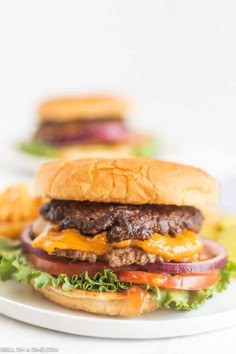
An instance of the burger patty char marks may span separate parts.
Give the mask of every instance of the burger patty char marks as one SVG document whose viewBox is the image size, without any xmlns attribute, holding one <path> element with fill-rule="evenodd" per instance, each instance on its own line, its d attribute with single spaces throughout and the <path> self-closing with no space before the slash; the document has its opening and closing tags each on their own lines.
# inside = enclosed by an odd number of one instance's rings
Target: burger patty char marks
<svg viewBox="0 0 236 354">
<path fill-rule="evenodd" d="M 162 257 L 157 255 L 146 252 L 140 248 L 136 247 L 127 247 L 123 248 L 114 248 L 110 250 L 103 256 L 99 256 L 94 253 L 90 252 L 84 252 L 73 250 L 65 250 L 55 249 L 52 255 L 59 257 L 64 257 L 73 259 L 75 261 L 86 261 L 91 262 L 104 261 L 108 262 L 109 266 L 113 268 L 135 264 L 143 266 L 148 263 L 162 262 L 165 261 Z"/>
<path fill-rule="evenodd" d="M 190 206 L 162 205 L 153 205 L 149 204 L 139 205 L 126 205 L 110 203 L 86 202 L 71 201 L 52 200 L 41 208 L 40 213 L 45 219 L 50 221 L 59 225 L 60 230 L 69 229 L 76 229 L 82 234 L 91 237 L 105 231 L 109 242 L 118 242 L 124 240 L 134 239 L 145 240 L 150 239 L 154 233 L 167 234 L 174 236 L 178 235 L 186 229 L 195 232 L 199 232 L 203 221 L 203 216 L 199 210 Z"/>
</svg>

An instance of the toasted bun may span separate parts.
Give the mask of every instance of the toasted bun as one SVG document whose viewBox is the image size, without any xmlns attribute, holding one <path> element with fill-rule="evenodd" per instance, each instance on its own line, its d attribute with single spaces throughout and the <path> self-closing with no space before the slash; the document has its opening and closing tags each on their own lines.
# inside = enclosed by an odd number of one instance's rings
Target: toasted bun
<svg viewBox="0 0 236 354">
<path fill-rule="evenodd" d="M 52 199 L 103 202 L 110 202 L 128 204 L 147 204 L 145 203 L 158 204 L 193 205 L 193 206 L 204 207 L 214 205 L 218 200 L 218 186 L 215 180 L 202 170 L 192 167 L 179 164 L 144 158 L 116 159 L 106 159 L 93 158 L 70 161 L 57 161 L 42 165 L 36 176 L 35 185 L 35 194 Z"/>
<path fill-rule="evenodd" d="M 120 98 L 105 96 L 90 96 L 86 97 L 70 97 L 60 98 L 49 100 L 45 102 L 40 106 L 39 111 L 39 119 L 42 121 L 53 121 L 57 122 L 70 120 L 85 119 L 112 119 L 123 118 L 129 109 L 131 104 L 125 100 Z"/>
<path fill-rule="evenodd" d="M 61 287 L 55 288 L 51 286 L 48 286 L 40 290 L 40 293 L 52 301 L 63 306 L 71 309 L 78 310 L 101 315 L 131 317 L 141 315 L 142 313 L 154 311 L 158 308 L 156 304 L 155 298 L 154 294 L 147 292 L 143 294 L 142 302 L 138 305 L 132 302 L 130 297 L 125 293 L 120 293 L 116 292 L 112 293 L 105 292 L 101 293 L 78 290 L 68 291 L 64 291 Z"/>
</svg>

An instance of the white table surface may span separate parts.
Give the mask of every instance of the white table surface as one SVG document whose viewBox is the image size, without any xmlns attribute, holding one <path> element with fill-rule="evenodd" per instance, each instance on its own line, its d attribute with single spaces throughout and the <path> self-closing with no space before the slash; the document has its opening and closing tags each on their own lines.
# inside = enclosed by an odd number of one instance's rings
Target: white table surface
<svg viewBox="0 0 236 354">
<path fill-rule="evenodd" d="M 196 336 L 175 338 L 156 340 L 131 340 L 103 339 L 71 335 L 63 333 L 56 332 L 26 324 L 0 315 L 0 353 L 8 349 L 14 352 L 35 352 L 40 350 L 46 352 L 51 348 L 57 350 L 58 353 L 107 353 L 105 352 L 120 353 L 123 351 L 126 353 L 133 351 L 138 354 L 143 353 L 147 354 L 152 353 L 163 352 L 163 354 L 174 353 L 206 353 L 207 351 L 213 353 L 220 353 L 228 347 L 228 353 L 234 353 L 236 346 L 236 327 L 226 329 L 219 331 Z M 0 163 L 0 187 L 21 181 L 28 181 L 32 178 L 28 175 L 21 173 L 13 168 Z M 223 205 L 226 207 L 232 205 L 232 198 L 226 198 L 230 195 L 232 197 L 236 195 L 234 188 L 235 184 L 232 180 L 224 185 Z"/>
</svg>

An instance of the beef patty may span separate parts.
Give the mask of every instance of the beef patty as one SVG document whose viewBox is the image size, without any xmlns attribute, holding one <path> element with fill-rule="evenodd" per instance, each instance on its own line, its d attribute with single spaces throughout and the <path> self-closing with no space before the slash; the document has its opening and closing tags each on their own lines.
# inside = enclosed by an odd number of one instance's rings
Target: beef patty
<svg viewBox="0 0 236 354">
<path fill-rule="evenodd" d="M 127 247 L 123 248 L 114 248 L 110 250 L 103 256 L 99 256 L 94 253 L 90 252 L 84 252 L 73 250 L 65 250 L 55 249 L 52 255 L 59 257 L 63 257 L 70 258 L 74 261 L 87 261 L 93 263 L 99 261 L 106 261 L 110 267 L 114 268 L 124 266 L 135 264 L 143 266 L 149 263 L 162 262 L 167 261 L 160 256 L 146 252 L 140 248 L 136 247 Z"/>
<path fill-rule="evenodd" d="M 121 128 L 125 129 L 123 121 L 119 118 L 115 119 L 107 119 L 103 119 L 75 120 L 71 121 L 59 122 L 43 122 L 36 131 L 34 135 L 34 139 L 38 141 L 42 141 L 46 143 L 58 145 L 69 143 L 78 142 L 82 143 L 85 142 L 93 142 L 91 143 L 102 141 L 96 137 L 97 135 L 93 138 L 94 133 L 96 133 L 97 129 L 102 127 L 107 124 L 111 125 L 112 124 L 120 127 Z"/>
<path fill-rule="evenodd" d="M 200 211 L 194 207 L 186 206 L 164 205 L 152 205 L 148 204 L 142 205 L 126 205 L 111 203 L 83 202 L 74 201 L 52 200 L 43 206 L 40 211 L 41 215 L 47 220 L 59 225 L 60 230 L 69 229 L 76 229 L 82 234 L 91 237 L 102 232 L 107 232 L 107 237 L 109 242 L 118 242 L 123 240 L 136 239 L 143 240 L 150 239 L 153 233 L 168 234 L 172 236 L 176 236 L 186 229 L 195 232 L 199 232 L 203 221 L 203 217 Z"/>
</svg>

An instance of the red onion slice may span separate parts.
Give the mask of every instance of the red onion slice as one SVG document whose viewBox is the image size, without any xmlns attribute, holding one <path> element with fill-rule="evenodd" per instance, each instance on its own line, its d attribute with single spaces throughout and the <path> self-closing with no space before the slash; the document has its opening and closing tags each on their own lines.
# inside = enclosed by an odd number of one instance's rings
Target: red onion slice
<svg viewBox="0 0 236 354">
<path fill-rule="evenodd" d="M 22 248 L 28 253 L 34 253 L 38 255 L 48 255 L 48 253 L 43 250 L 39 248 L 33 248 L 32 245 L 31 230 L 31 226 L 25 228 L 22 233 L 20 239 Z"/>
</svg>

